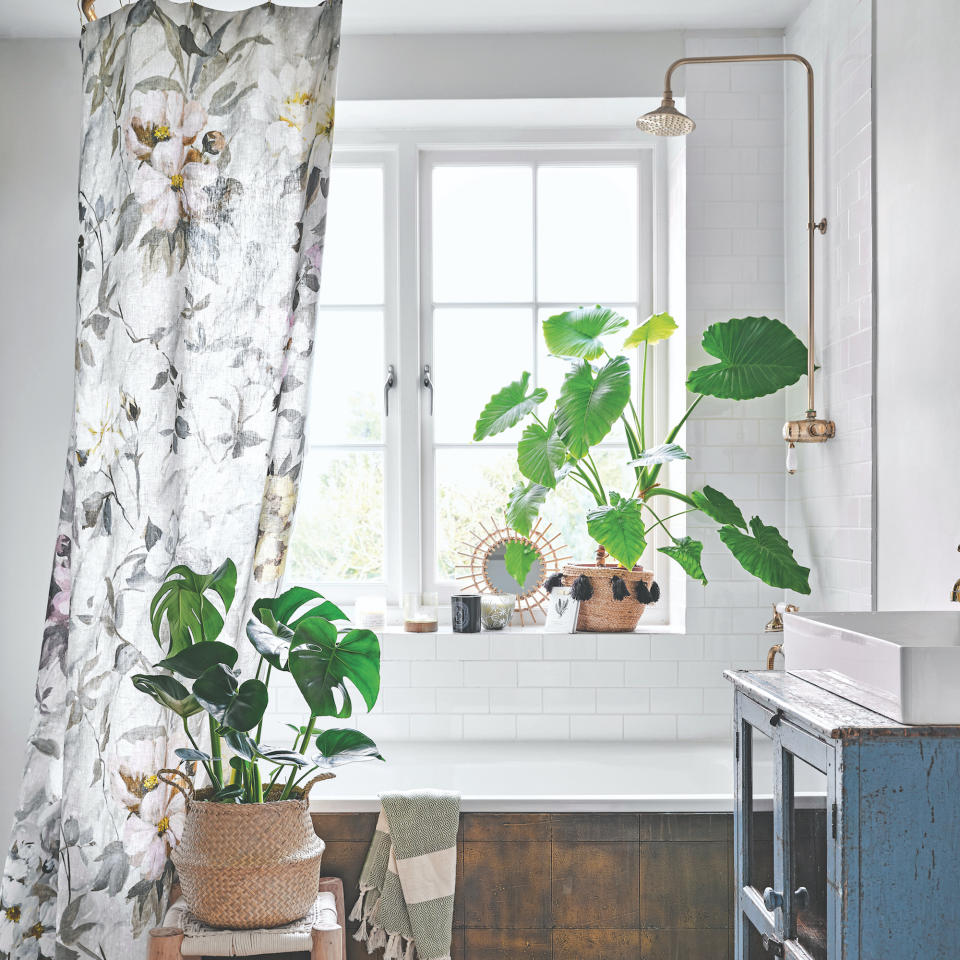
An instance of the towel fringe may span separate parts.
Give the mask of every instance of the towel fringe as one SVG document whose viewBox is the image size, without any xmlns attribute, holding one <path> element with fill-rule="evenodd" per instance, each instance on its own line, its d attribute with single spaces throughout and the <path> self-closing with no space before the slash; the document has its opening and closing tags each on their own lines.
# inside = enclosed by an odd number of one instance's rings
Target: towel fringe
<svg viewBox="0 0 960 960">
<path fill-rule="evenodd" d="M 381 927 L 377 927 L 372 930 L 368 940 L 368 952 L 372 953 L 387 946 L 387 935 L 385 930 Z"/>
<path fill-rule="evenodd" d="M 416 960 L 416 947 L 413 939 L 412 938 L 407 941 L 406 949 L 404 955 L 403 960 Z"/>
<path fill-rule="evenodd" d="M 403 938 L 399 933 L 393 933 L 389 936 L 383 960 L 403 960 L 404 945 Z"/>
<path fill-rule="evenodd" d="M 348 919 L 352 921 L 360 921 L 364 913 L 363 906 L 367 892 L 372 888 L 361 886 L 359 896 L 349 915 Z"/>
</svg>

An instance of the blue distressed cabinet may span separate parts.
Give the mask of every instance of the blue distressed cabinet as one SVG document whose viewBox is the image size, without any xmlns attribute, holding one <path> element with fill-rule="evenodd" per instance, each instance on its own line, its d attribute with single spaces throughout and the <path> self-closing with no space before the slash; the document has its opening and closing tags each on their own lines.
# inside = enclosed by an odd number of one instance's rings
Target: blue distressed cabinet
<svg viewBox="0 0 960 960">
<path fill-rule="evenodd" d="M 903 725 L 784 672 L 726 672 L 735 689 L 736 790 L 735 795 L 735 960 L 783 957 L 795 960 L 952 960 L 960 955 L 960 726 L 922 727 Z"/>
</svg>

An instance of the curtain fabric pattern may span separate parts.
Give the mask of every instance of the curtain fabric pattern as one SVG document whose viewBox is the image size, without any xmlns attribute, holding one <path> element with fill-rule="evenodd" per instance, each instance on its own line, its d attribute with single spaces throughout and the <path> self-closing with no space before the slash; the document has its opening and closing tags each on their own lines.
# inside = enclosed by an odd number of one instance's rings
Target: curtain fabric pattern
<svg viewBox="0 0 960 960">
<path fill-rule="evenodd" d="M 237 14 L 166 0 L 141 0 L 85 27 L 81 43 L 84 91 L 74 417 L 26 768 L 2 883 L 0 957 L 125 960 L 146 949 L 134 941 L 162 919 L 174 872 L 169 855 L 182 830 L 186 810 L 179 795 L 157 780 L 158 768 L 177 765 L 174 749 L 186 741 L 163 710 L 131 686 L 130 674 L 147 671 L 163 655 L 151 633 L 147 607 L 160 580 L 175 562 L 206 573 L 229 556 L 239 567 L 237 597 L 221 638 L 235 637 L 254 597 L 275 592 L 285 556 L 304 447 L 304 425 L 325 222 L 341 0 L 306 9 L 265 4 Z"/>
</svg>

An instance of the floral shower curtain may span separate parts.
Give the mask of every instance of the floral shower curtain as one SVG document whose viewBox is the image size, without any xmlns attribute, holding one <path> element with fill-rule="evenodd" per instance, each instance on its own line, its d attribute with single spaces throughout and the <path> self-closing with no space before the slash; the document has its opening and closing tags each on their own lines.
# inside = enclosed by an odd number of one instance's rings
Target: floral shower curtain
<svg viewBox="0 0 960 960">
<path fill-rule="evenodd" d="M 341 0 L 306 9 L 264 4 L 236 14 L 168 0 L 141 0 L 85 27 L 82 39 L 84 107 L 80 194 L 75 410 L 26 768 L 2 884 L 0 957 L 121 960 L 145 953 L 141 933 L 162 920 L 174 872 L 169 856 L 184 824 L 184 803 L 156 777 L 157 769 L 177 764 L 173 751 L 181 742 L 161 709 L 133 688 L 129 677 L 162 658 L 146 616 L 151 595 L 170 566 L 179 561 L 206 572 L 232 556 L 239 570 L 237 596 L 222 639 L 236 634 L 253 598 L 275 591 L 283 567 L 304 446 L 304 422 L 324 233 Z"/>
</svg>

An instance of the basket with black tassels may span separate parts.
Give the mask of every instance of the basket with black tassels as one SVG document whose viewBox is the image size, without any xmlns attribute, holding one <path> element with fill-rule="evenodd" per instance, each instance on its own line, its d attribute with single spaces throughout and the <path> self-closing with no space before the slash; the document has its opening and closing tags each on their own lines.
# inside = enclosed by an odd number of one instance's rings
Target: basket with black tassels
<svg viewBox="0 0 960 960">
<path fill-rule="evenodd" d="M 602 546 L 597 553 L 597 562 L 593 564 L 566 564 L 561 573 L 549 578 L 545 583 L 548 592 L 560 585 L 570 587 L 572 597 L 580 602 L 577 630 L 585 632 L 627 632 L 635 630 L 646 606 L 658 602 L 661 590 L 654 580 L 654 574 L 638 565 L 630 571 L 614 563 L 606 564 L 607 555 Z"/>
</svg>

